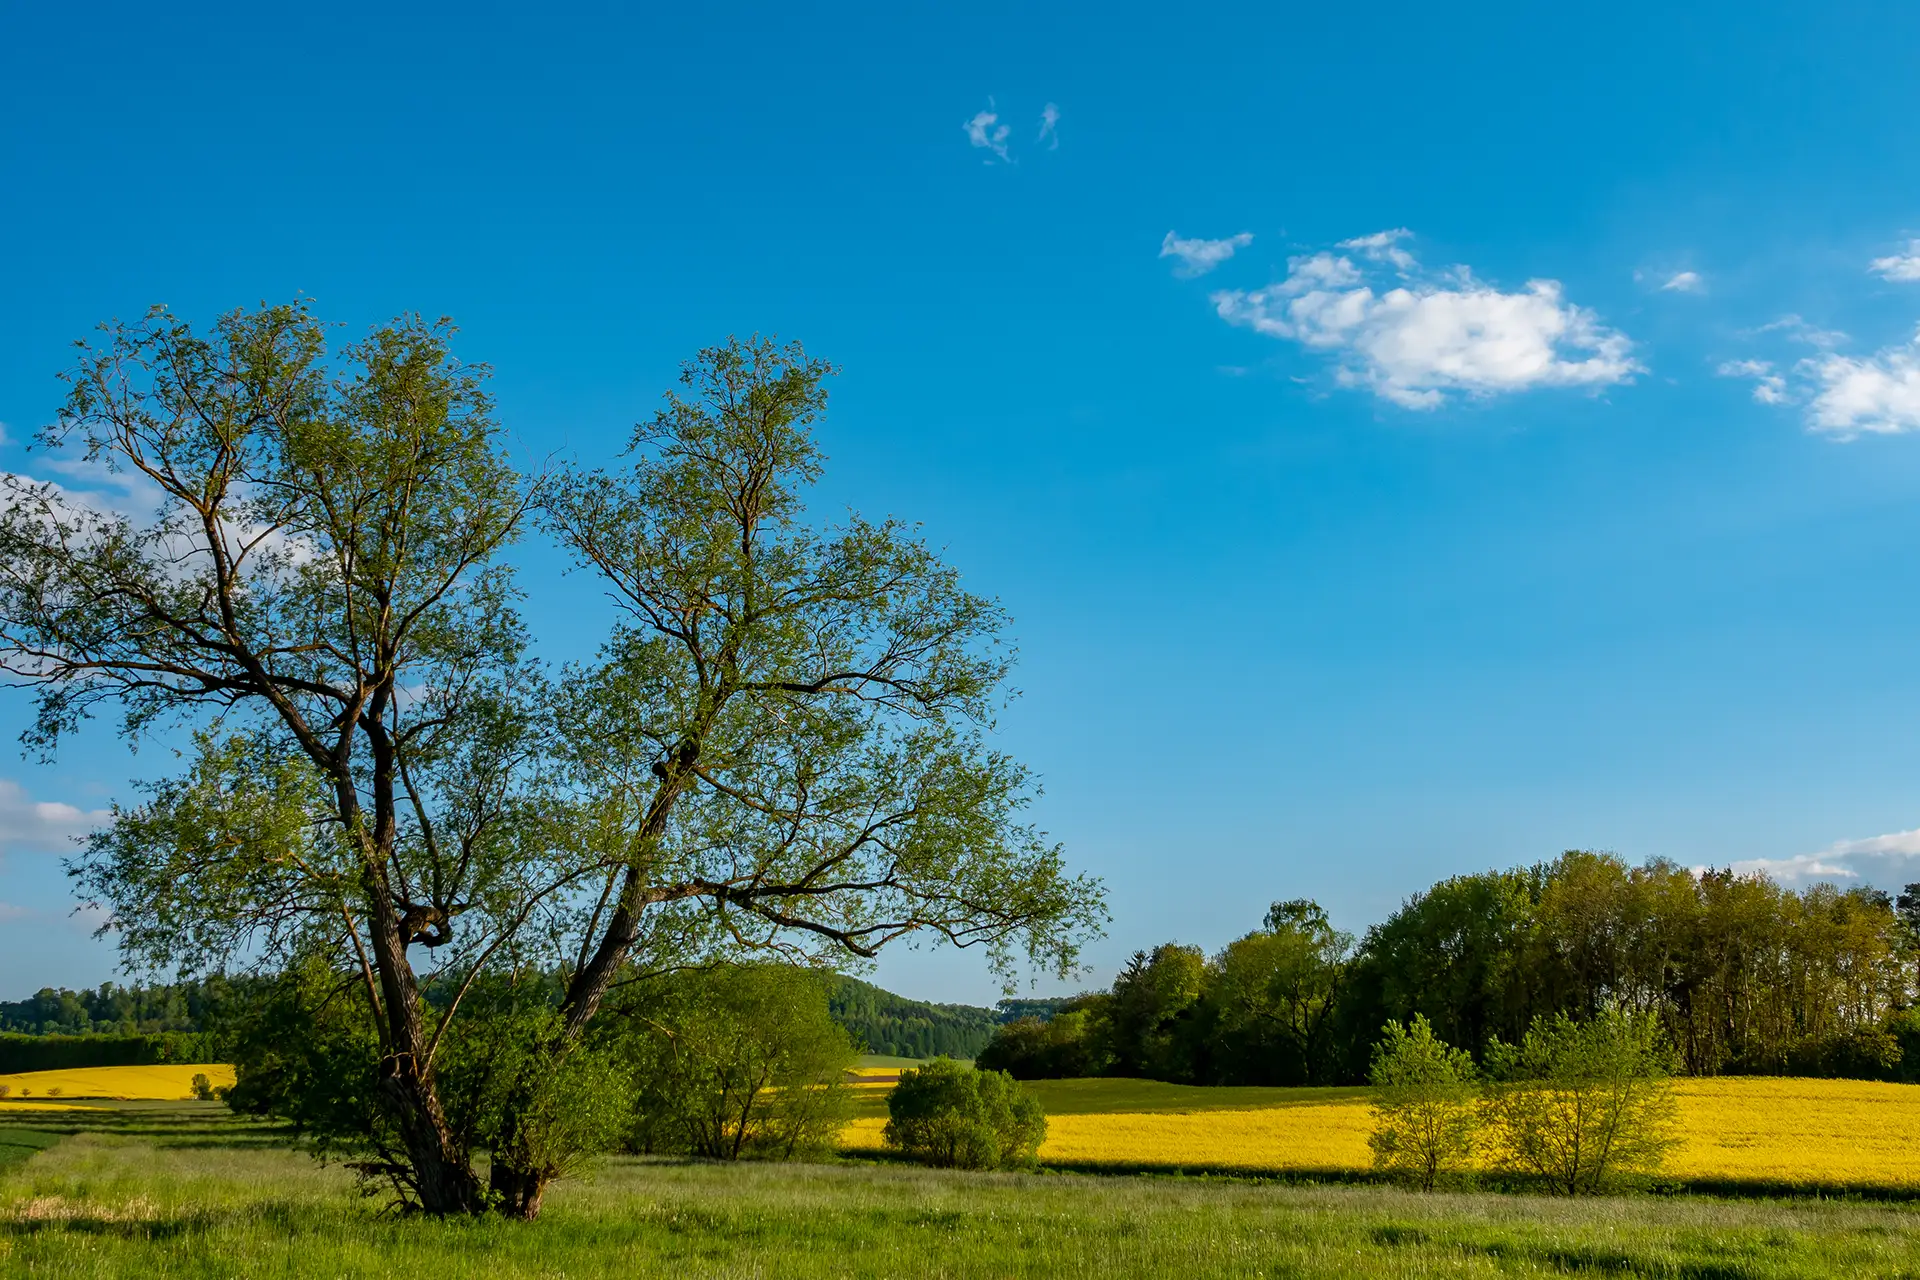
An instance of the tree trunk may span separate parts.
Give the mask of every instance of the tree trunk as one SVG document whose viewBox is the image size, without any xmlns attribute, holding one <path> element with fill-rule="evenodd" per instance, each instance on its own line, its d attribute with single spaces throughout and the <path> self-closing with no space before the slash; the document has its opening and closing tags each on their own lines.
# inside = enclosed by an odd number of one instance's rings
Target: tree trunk
<svg viewBox="0 0 1920 1280">
<path fill-rule="evenodd" d="M 390 893 L 369 871 L 370 932 L 386 1021 L 386 1053 L 380 1064 L 380 1089 L 399 1126 L 422 1210 L 435 1216 L 472 1215 L 485 1211 L 485 1200 L 467 1152 L 454 1140 L 431 1077 L 422 1070 L 429 1038 L 420 1015 L 417 986 L 407 959 Z"/>
<path fill-rule="evenodd" d="M 381 1062 L 381 1090 L 400 1125 L 422 1211 L 436 1216 L 473 1215 L 483 1212 L 486 1205 L 468 1158 L 455 1144 L 431 1082 L 420 1078 L 412 1054 L 394 1054 Z"/>
<path fill-rule="evenodd" d="M 537 1217 L 541 1208 L 545 1188 L 551 1178 L 545 1171 L 520 1169 L 496 1157 L 490 1171 L 490 1188 L 496 1209 L 503 1217 L 530 1222 Z"/>
</svg>

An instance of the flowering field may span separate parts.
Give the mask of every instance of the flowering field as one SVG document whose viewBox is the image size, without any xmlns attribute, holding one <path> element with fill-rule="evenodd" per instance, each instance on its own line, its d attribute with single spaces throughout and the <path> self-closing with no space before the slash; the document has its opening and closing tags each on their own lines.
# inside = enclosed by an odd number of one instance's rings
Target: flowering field
<svg viewBox="0 0 1920 1280">
<path fill-rule="evenodd" d="M 1369 1116 L 1365 1090 L 1197 1089 L 1131 1080 L 1034 1082 L 1027 1087 L 1049 1108 L 1048 1137 L 1039 1154 L 1044 1163 L 1084 1167 L 1154 1167 L 1272 1172 L 1356 1171 L 1367 1169 Z M 1682 1140 L 1666 1169 L 1687 1181 L 1920 1191 L 1920 1086 L 1837 1080 L 1726 1077 L 1676 1081 Z M 847 1126 L 841 1142 L 849 1150 L 878 1148 L 884 1116 L 876 1105 Z"/>
<path fill-rule="evenodd" d="M 0 1109 L 54 1105 L 69 1099 L 102 1098 L 129 1100 L 178 1100 L 192 1097 L 192 1076 L 205 1073 L 216 1088 L 234 1084 L 234 1068 L 224 1064 L 161 1064 L 144 1066 L 80 1068 L 0 1075 L 0 1085 L 7 1088 L 7 1096 L 0 1100 Z"/>
</svg>

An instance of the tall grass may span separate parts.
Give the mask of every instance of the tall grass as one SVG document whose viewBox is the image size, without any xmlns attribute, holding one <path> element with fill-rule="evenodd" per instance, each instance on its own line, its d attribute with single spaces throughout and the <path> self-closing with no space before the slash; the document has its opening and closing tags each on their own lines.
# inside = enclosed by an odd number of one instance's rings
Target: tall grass
<svg viewBox="0 0 1920 1280">
<path fill-rule="evenodd" d="M 1231 1181 L 946 1173 L 886 1165 L 779 1166 L 616 1161 L 554 1191 L 548 1212 L 534 1225 L 396 1220 L 356 1194 L 347 1175 L 282 1149 L 279 1135 L 208 1108 L 177 1107 L 44 1121 L 34 1134 L 65 1139 L 0 1175 L 0 1275 L 62 1277 L 554 1276 L 813 1277 L 1415 1277 L 1611 1274 L 1727 1280 L 1920 1274 L 1920 1216 L 1893 1205 L 1640 1198 L 1567 1202 L 1518 1196 L 1409 1194 L 1378 1188 L 1290 1188 Z"/>
</svg>

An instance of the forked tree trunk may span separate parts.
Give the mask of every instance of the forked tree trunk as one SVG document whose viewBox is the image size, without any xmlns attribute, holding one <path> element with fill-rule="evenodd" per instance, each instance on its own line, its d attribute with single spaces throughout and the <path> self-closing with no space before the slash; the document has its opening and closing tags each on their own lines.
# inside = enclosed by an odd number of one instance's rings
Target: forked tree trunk
<svg viewBox="0 0 1920 1280">
<path fill-rule="evenodd" d="M 399 1126 L 422 1210 L 436 1216 L 482 1214 L 487 1205 L 468 1153 L 455 1141 L 430 1074 L 424 1069 L 429 1041 L 419 1008 L 418 991 L 391 898 L 384 885 L 370 871 L 367 886 L 371 903 L 370 931 L 386 1022 L 388 1049 L 380 1064 L 380 1089 Z"/>
</svg>

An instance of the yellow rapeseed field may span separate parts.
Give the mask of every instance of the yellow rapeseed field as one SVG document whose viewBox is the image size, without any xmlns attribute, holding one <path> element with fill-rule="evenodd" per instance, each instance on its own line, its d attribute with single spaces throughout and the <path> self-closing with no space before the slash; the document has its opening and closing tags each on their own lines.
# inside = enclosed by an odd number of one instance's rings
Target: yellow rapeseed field
<svg viewBox="0 0 1920 1280">
<path fill-rule="evenodd" d="M 0 1075 L 0 1086 L 7 1087 L 7 1097 L 0 1101 L 0 1108 L 29 1104 L 47 1104 L 71 1099 L 102 1098 L 133 1100 L 176 1100 L 192 1097 L 192 1076 L 204 1073 L 215 1087 L 231 1086 L 235 1081 L 234 1067 L 224 1064 L 163 1064 L 143 1066 L 81 1068 Z"/>
<path fill-rule="evenodd" d="M 1866 1188 L 1920 1188 L 1920 1086 L 1834 1080 L 1727 1077 L 1676 1081 L 1682 1140 L 1666 1169 L 1680 1178 Z M 1273 1171 L 1356 1170 L 1368 1168 L 1369 1109 L 1364 1099 L 1287 1103 L 1285 1090 L 1272 1090 L 1272 1105 L 1227 1109 L 1051 1115 L 1041 1161 L 1064 1165 Z M 842 1145 L 849 1150 L 878 1148 L 885 1118 L 866 1114 L 843 1130 Z M 1139 1091 L 1137 1081 L 1112 1081 L 1115 1094 L 1130 1101 Z M 1075 1082 L 1081 1092 L 1107 1083 Z"/>
</svg>

